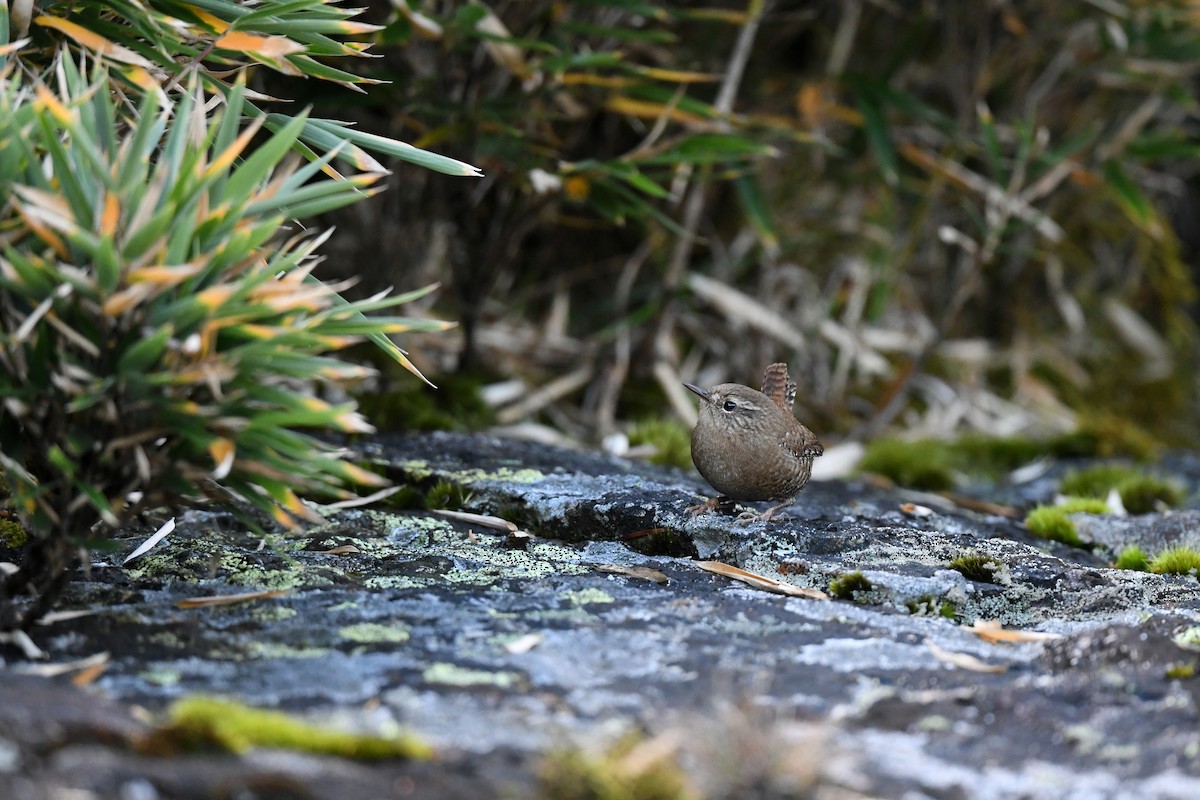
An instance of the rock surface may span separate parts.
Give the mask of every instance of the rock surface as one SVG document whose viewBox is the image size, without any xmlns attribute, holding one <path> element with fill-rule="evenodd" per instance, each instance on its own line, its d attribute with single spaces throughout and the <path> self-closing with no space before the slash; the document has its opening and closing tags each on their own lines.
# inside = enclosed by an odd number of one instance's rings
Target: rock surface
<svg viewBox="0 0 1200 800">
<path fill-rule="evenodd" d="M 427 797 L 535 795 L 545 754 L 576 746 L 597 753 L 636 732 L 643 757 L 668 755 L 702 797 L 1200 798 L 1200 583 L 1192 576 L 1166 576 L 1107 568 L 1121 547 L 1200 543 L 1200 512 L 1186 510 L 1126 518 L 1078 518 L 1088 550 L 1040 541 L 1009 517 L 969 509 L 988 508 L 850 480 L 809 484 L 786 519 L 745 525 L 726 515 L 691 517 L 684 510 L 706 490 L 693 476 L 595 455 L 463 433 L 376 438 L 362 450 L 394 479 L 421 490 L 452 483 L 464 510 L 511 519 L 522 533 L 385 505 L 328 512 L 326 524 L 290 533 L 251 534 L 230 515 L 186 510 L 167 542 L 123 568 L 120 561 L 166 518 L 123 530 L 117 552 L 96 556 L 89 575 L 76 582 L 64 607 L 96 612 L 37 629 L 33 639 L 59 663 L 108 652 L 106 669 L 75 689 L 68 679 L 22 675 L 46 670 L 6 648 L 0 679 L 0 768 L 15 798 L 88 797 Z M 331 727 L 370 732 L 412 731 L 440 751 L 436 761 L 364 763 L 281 750 L 163 756 L 146 753 L 158 716 L 173 700 L 198 694 L 232 697 L 251 705 L 282 708 Z M 794 586 L 829 591 L 831 582 L 860 571 L 866 582 L 841 581 L 844 597 L 820 600 L 771 593 L 698 568 L 697 560 L 722 562 Z M 1022 487 L 985 487 L 975 495 L 1023 504 L 1051 499 L 1061 467 Z M 287 590 L 276 596 L 223 607 L 179 608 L 182 599 L 255 590 Z M 1053 636 L 998 644 L 977 635 L 977 621 Z M 1197 461 L 1183 455 L 1164 464 L 1195 493 Z M 949 564 L 965 554 L 986 566 L 971 580 Z"/>
</svg>

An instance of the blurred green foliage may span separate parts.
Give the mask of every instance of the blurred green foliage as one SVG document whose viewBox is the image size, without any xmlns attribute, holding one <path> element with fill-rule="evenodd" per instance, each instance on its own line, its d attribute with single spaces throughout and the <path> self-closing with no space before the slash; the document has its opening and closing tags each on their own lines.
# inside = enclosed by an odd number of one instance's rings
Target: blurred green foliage
<svg viewBox="0 0 1200 800">
<path fill-rule="evenodd" d="M 393 82 L 364 100 L 323 91 L 318 99 L 420 144 L 479 160 L 489 178 L 468 193 L 408 178 L 381 217 L 361 221 L 361 263 L 374 263 L 380 237 L 397 243 L 395 262 L 378 266 L 386 283 L 418 266 L 447 281 L 464 329 L 463 362 L 511 357 L 534 382 L 553 379 L 568 364 L 594 367 L 573 419 L 587 433 L 615 430 L 611 407 L 590 405 L 614 386 L 669 384 L 669 369 L 747 379 L 772 360 L 788 360 L 802 387 L 801 399 L 833 427 L 849 430 L 883 417 L 987 431 L 988 415 L 945 414 L 946 403 L 979 403 L 995 394 L 1015 402 L 1008 412 L 1029 429 L 1067 430 L 1062 407 L 1142 422 L 1163 440 L 1194 443 L 1195 281 L 1191 267 L 1200 239 L 1194 216 L 1197 143 L 1191 65 L 1200 40 L 1194 8 L 1184 1 L 1068 3 L 1018 0 L 981 6 L 949 0 L 920 3 L 774 3 L 759 19 L 755 2 L 699 8 L 686 3 L 430 2 L 375 3 L 381 61 L 372 76 Z M 562 337 L 529 347 L 530 338 L 480 339 L 481 325 L 535 329 L 552 316 Z M 1074 442 L 1079 449 L 1105 452 L 1116 434 L 1100 432 Z"/>
<path fill-rule="evenodd" d="M 1183 491 L 1177 484 L 1124 465 L 1099 465 L 1068 473 L 1061 482 L 1060 489 L 1063 494 L 1094 498 L 1104 498 L 1113 489 L 1118 492 L 1127 511 L 1136 514 L 1148 513 L 1158 510 L 1160 506 L 1175 507 L 1182 501 Z"/>
</svg>

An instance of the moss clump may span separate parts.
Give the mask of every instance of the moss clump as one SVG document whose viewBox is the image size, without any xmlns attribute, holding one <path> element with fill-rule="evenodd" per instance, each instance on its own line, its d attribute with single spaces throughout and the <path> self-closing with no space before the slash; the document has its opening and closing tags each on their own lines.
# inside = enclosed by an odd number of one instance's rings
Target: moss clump
<svg viewBox="0 0 1200 800">
<path fill-rule="evenodd" d="M 216 749 L 239 753 L 254 747 L 266 747 L 320 753 L 361 760 L 402 759 L 428 759 L 432 754 L 430 748 L 411 736 L 393 737 L 369 736 L 333 731 L 306 723 L 280 712 L 257 709 L 236 703 L 205 697 L 193 697 L 176 702 L 169 710 L 170 724 L 163 729 L 160 741 L 149 743 L 150 747 L 169 743 L 171 749 Z"/>
<path fill-rule="evenodd" d="M 1039 506 L 1029 513 L 1024 522 L 1029 531 L 1041 538 L 1058 542 L 1077 547 L 1084 547 L 1084 543 L 1079 537 L 1074 524 L 1062 508 L 1050 506 Z"/>
<path fill-rule="evenodd" d="M 946 601 L 940 602 L 932 595 L 923 595 L 918 597 L 907 600 L 905 604 L 909 612 L 916 616 L 938 616 L 952 620 L 955 616 L 955 608 L 953 603 Z"/>
<path fill-rule="evenodd" d="M 1092 497 L 1067 497 L 1055 506 L 1068 514 L 1080 513 L 1097 514 L 1104 514 L 1109 513 L 1109 509 L 1104 499 Z"/>
<path fill-rule="evenodd" d="M 860 570 L 835 577 L 829 584 L 830 594 L 840 599 L 855 599 L 855 593 L 860 592 L 864 593 L 869 592 L 873 589 L 873 585 Z"/>
<path fill-rule="evenodd" d="M 1181 574 L 1200 575 L 1200 552 L 1184 545 L 1164 550 L 1155 556 L 1149 563 L 1149 572 L 1161 574 Z"/>
<path fill-rule="evenodd" d="M 1064 494 L 1103 499 L 1113 488 L 1118 492 L 1126 509 L 1131 513 L 1148 513 L 1155 510 L 1160 504 L 1170 507 L 1178 506 L 1182 499 L 1182 491 L 1177 485 L 1124 465 L 1098 465 L 1087 469 L 1070 473 L 1063 478 L 1059 488 Z"/>
<path fill-rule="evenodd" d="M 949 490 L 955 484 L 949 451 L 945 443 L 929 440 L 907 442 L 896 440 L 880 439 L 870 444 L 859 466 L 861 471 L 879 474 L 902 486 L 931 491 Z"/>
<path fill-rule="evenodd" d="M 637 751 L 640 742 L 637 737 L 626 737 L 605 754 L 591 755 L 577 749 L 559 751 L 546 757 L 539 771 L 539 799 L 544 800 L 687 800 L 695 797 L 680 767 L 668 755 L 656 755 L 652 758 L 639 758 Z"/>
<path fill-rule="evenodd" d="M 691 467 L 691 432 L 687 427 L 677 421 L 669 419 L 645 419 L 634 424 L 628 432 L 630 446 L 651 445 L 655 448 L 655 453 L 649 457 L 650 462 L 687 469 Z"/>
<path fill-rule="evenodd" d="M 1141 571 L 1148 571 L 1150 563 L 1147 555 L 1139 546 L 1128 546 L 1118 556 L 1113 566 L 1118 569 Z"/>
<path fill-rule="evenodd" d="M 473 498 L 472 493 L 462 486 L 446 480 L 440 480 L 429 489 L 425 497 L 425 509 L 440 509 L 459 510 L 467 506 Z"/>
<path fill-rule="evenodd" d="M 1144 461 L 1152 459 L 1160 447 L 1159 442 L 1143 429 L 1126 419 L 1109 414 L 1095 414 L 1082 418 L 1076 431 L 1052 439 L 1050 453 L 1060 457 L 1095 457 L 1106 458 L 1122 456 Z"/>
<path fill-rule="evenodd" d="M 11 548 L 19 548 L 28 543 L 29 535 L 27 531 L 19 523 L 14 520 L 0 518 L 0 547 Z"/>
<path fill-rule="evenodd" d="M 1127 511 L 1135 514 L 1148 513 L 1158 510 L 1162 505 L 1171 508 L 1178 506 L 1182 500 L 1183 492 L 1177 485 L 1152 476 L 1141 475 L 1127 481 L 1117 488 Z"/>
<path fill-rule="evenodd" d="M 482 382 L 478 377 L 458 375 L 444 375 L 437 379 L 438 389 L 408 381 L 398 382 L 398 388 L 389 391 L 364 393 L 356 398 L 361 411 L 371 423 L 381 430 L 462 430 L 482 428 L 494 422 L 493 410 L 484 402 L 481 392 Z"/>
<path fill-rule="evenodd" d="M 994 583 L 995 573 L 1001 570 L 1005 564 L 999 559 L 990 557 L 977 553 L 966 553 L 954 559 L 948 564 L 949 568 L 958 571 L 969 580 L 977 582 Z"/>
</svg>

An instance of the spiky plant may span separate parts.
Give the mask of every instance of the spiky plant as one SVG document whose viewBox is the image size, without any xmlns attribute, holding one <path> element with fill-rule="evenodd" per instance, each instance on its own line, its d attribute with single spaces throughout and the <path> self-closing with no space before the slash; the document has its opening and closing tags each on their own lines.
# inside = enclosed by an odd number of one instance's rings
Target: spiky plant
<svg viewBox="0 0 1200 800">
<path fill-rule="evenodd" d="M 346 462 L 334 448 L 303 429 L 363 432 L 371 429 L 352 404 L 326 404 L 305 387 L 354 381 L 369 371 L 328 354 L 368 337 L 444 325 L 394 316 L 365 316 L 406 302 L 412 295 L 348 302 L 311 275 L 323 235 L 301 231 L 279 241 L 284 221 L 328 210 L 369 195 L 377 174 L 329 181 L 320 175 L 330 155 L 302 166 L 288 155 L 306 121 L 302 113 L 268 137 L 258 121 L 243 127 L 241 83 L 220 100 L 206 93 L 196 79 L 173 106 L 151 91 L 132 109 L 108 90 L 109 76 L 101 66 L 85 74 L 63 59 L 53 92 L 40 82 L 24 84 L 14 69 L 0 76 L 0 188 L 7 199 L 0 211 L 0 457 L 15 504 L 32 536 L 21 570 L 0 587 L 0 629 L 29 624 L 48 607 L 82 549 L 138 510 L 203 495 L 234 499 L 268 511 L 283 525 L 312 515 L 298 494 L 344 496 L 348 485 L 376 483 L 377 477 Z M 19 612 L 14 597 L 31 590 L 37 600 Z"/>
</svg>

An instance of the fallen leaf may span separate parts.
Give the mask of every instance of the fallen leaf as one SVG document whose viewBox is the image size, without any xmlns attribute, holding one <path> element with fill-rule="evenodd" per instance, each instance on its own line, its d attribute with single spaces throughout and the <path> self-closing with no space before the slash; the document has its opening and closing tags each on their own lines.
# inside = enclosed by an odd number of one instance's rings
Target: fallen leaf
<svg viewBox="0 0 1200 800">
<path fill-rule="evenodd" d="M 338 546 L 325 550 L 308 551 L 310 552 L 318 554 L 343 555 L 361 553 L 362 551 L 354 545 L 347 544 Z"/>
<path fill-rule="evenodd" d="M 930 508 L 913 503 L 904 503 L 900 506 L 900 510 L 907 515 L 917 518 L 923 518 L 933 515 L 935 512 Z"/>
<path fill-rule="evenodd" d="M 928 638 L 926 644 L 934 656 L 938 660 L 956 667 L 976 672 L 997 674 L 1005 672 L 1008 666 L 1004 664 L 991 664 L 966 653 L 955 652 L 944 649 Z"/>
<path fill-rule="evenodd" d="M 985 620 L 977 619 L 969 630 L 970 630 L 982 639 L 991 643 L 1008 642 L 1035 642 L 1063 638 L 1060 634 L 1018 630 L 1005 630 L 999 620 Z"/>
<path fill-rule="evenodd" d="M 652 581 L 661 584 L 669 583 L 669 577 L 661 571 L 646 567 L 633 567 L 615 564 L 593 564 L 592 566 L 599 571 L 614 574 L 619 574 Z"/>
<path fill-rule="evenodd" d="M 183 609 L 230 605 L 262 599 L 275 597 L 287 594 L 290 590 L 284 589 L 282 590 L 270 590 L 185 599 L 177 603 L 177 607 Z"/>
<path fill-rule="evenodd" d="M 79 681 L 81 675 L 88 676 L 76 685 L 84 685 L 93 681 L 106 668 L 110 661 L 110 656 L 108 652 L 102 652 L 91 656 L 73 661 L 30 665 L 19 665 L 13 669 L 23 674 L 49 678 L 75 672 L 81 673 L 73 678 L 73 682 Z"/>
<path fill-rule="evenodd" d="M 514 532 L 518 530 L 518 526 L 512 522 L 496 516 L 441 509 L 434 509 L 432 513 L 458 521 L 468 523 L 477 524 L 485 527 L 503 531 Z"/>
<path fill-rule="evenodd" d="M 145 554 L 154 547 L 176 528 L 175 518 L 173 517 L 165 523 L 153 534 L 123 560 L 122 565 L 127 564 Z"/>
<path fill-rule="evenodd" d="M 96 609 L 76 609 L 78 610 L 56 611 L 48 613 L 38 620 L 38 624 L 43 625 L 48 625 L 93 615 L 100 612 Z"/>
<path fill-rule="evenodd" d="M 368 505 L 386 498 L 398 492 L 403 487 L 397 486 L 389 486 L 374 493 L 366 496 L 325 504 L 325 508 L 336 509 L 346 509 Z"/>
<path fill-rule="evenodd" d="M 821 600 L 829 600 L 828 594 L 816 589 L 804 588 L 746 571 L 721 562 L 711 561 L 694 561 L 695 565 L 704 570 L 745 583 L 755 588 L 774 593 L 790 596 Z"/>
</svg>

